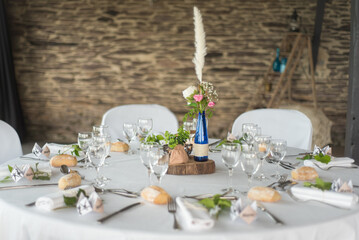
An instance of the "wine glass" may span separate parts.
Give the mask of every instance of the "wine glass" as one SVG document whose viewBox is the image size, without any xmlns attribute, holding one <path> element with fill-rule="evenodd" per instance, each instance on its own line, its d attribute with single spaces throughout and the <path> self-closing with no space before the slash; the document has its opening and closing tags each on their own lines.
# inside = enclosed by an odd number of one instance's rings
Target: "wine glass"
<svg viewBox="0 0 359 240">
<path fill-rule="evenodd" d="M 253 175 L 259 170 L 260 165 L 260 161 L 256 154 L 256 153 L 250 146 L 246 145 L 242 145 L 242 150 L 240 160 L 240 164 L 242 169 L 246 174 L 248 178 L 248 189 L 251 187 Z"/>
<path fill-rule="evenodd" d="M 189 140 L 191 144 L 192 142 L 196 132 L 196 126 L 193 121 L 187 121 L 183 123 L 183 126 L 184 130 L 188 131 L 189 133 Z"/>
<path fill-rule="evenodd" d="M 150 156 L 150 160 L 149 162 L 151 171 L 157 178 L 159 185 L 161 184 L 161 181 L 163 177 L 166 173 L 168 168 L 169 160 L 169 154 L 163 151 L 163 148 L 159 145 L 157 146 L 152 148 Z"/>
<path fill-rule="evenodd" d="M 139 133 L 143 139 L 147 139 L 146 138 L 150 133 L 152 129 L 153 125 L 153 123 L 152 119 L 147 119 L 141 118 L 139 119 L 138 120 L 138 127 Z"/>
<path fill-rule="evenodd" d="M 223 190 L 226 191 L 233 191 L 233 183 L 232 179 L 233 173 L 233 169 L 238 165 L 239 161 L 240 149 L 240 145 L 237 143 L 226 143 L 222 144 L 221 157 L 222 155 L 222 161 L 224 164 L 228 169 L 228 188 Z"/>
<path fill-rule="evenodd" d="M 254 137 L 261 134 L 261 129 L 257 124 L 251 123 L 245 123 L 243 124 L 242 125 L 242 132 L 244 140 L 249 146 L 251 148 L 252 148 L 255 141 Z"/>
<path fill-rule="evenodd" d="M 136 137 L 137 129 L 137 125 L 134 123 L 129 123 L 127 122 L 123 124 L 123 133 L 127 140 L 130 146 L 130 152 L 129 150 L 128 154 L 135 154 L 136 152 L 131 144 L 132 140 Z"/>
<path fill-rule="evenodd" d="M 84 159 L 85 163 L 84 168 L 86 169 L 91 167 L 91 165 L 89 164 L 87 151 L 89 146 L 91 143 L 93 135 L 92 132 L 82 132 L 78 133 L 78 144 L 79 146 L 85 154 L 85 158 Z"/>
<path fill-rule="evenodd" d="M 148 175 L 148 181 L 150 186 L 150 180 L 151 170 L 150 163 L 152 151 L 153 148 L 155 148 L 159 147 L 159 144 L 155 142 L 142 142 L 140 146 L 140 157 L 143 164 L 147 169 Z"/>
<path fill-rule="evenodd" d="M 105 183 L 101 177 L 99 171 L 100 173 L 100 166 L 101 168 L 104 164 L 106 156 L 106 138 L 104 137 L 93 137 L 93 140 L 89 146 L 88 151 L 88 155 L 90 163 L 95 167 L 97 175 L 95 181 L 95 185 L 100 188 L 104 186 L 106 184 Z"/>
<path fill-rule="evenodd" d="M 280 139 L 272 139 L 270 145 L 270 151 L 271 155 L 277 163 L 276 174 L 271 176 L 274 178 L 278 178 L 280 177 L 279 170 L 280 160 L 281 162 L 284 158 L 285 157 L 287 148 L 287 144 L 286 140 Z"/>
<path fill-rule="evenodd" d="M 263 165 L 264 161 L 265 158 L 269 155 L 270 149 L 271 136 L 270 136 L 258 135 L 260 136 L 255 136 L 255 140 L 254 149 L 257 155 L 257 156 L 261 161 L 260 160 L 260 165 L 261 165 L 258 172 L 262 172 L 260 170 Z M 264 174 L 263 172 L 259 174 L 259 176 L 255 178 L 260 181 L 267 179 L 268 179 Z"/>
<path fill-rule="evenodd" d="M 110 135 L 109 128 L 109 126 L 105 125 L 96 125 L 94 126 L 93 127 L 93 136 L 99 136 L 106 135 Z"/>
</svg>

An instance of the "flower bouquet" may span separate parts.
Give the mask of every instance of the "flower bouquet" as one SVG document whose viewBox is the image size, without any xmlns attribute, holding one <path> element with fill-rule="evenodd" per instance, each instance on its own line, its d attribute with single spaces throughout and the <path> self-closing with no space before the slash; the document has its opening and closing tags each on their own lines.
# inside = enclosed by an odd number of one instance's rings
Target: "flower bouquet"
<svg viewBox="0 0 359 240">
<path fill-rule="evenodd" d="M 209 118 L 213 113 L 213 109 L 218 99 L 218 95 L 212 83 L 202 81 L 202 72 L 204 64 L 206 52 L 205 34 L 201 14 L 197 7 L 194 7 L 194 19 L 195 41 L 195 52 L 193 60 L 195 67 L 196 75 L 199 81 L 197 86 L 191 86 L 183 91 L 183 95 L 187 102 L 187 105 L 191 108 L 188 113 L 184 117 L 184 121 L 186 121 L 188 117 L 195 117 L 198 113 L 198 118 L 196 131 L 194 145 L 194 157 L 195 161 L 208 161 L 208 137 L 206 121 L 206 110 Z"/>
</svg>

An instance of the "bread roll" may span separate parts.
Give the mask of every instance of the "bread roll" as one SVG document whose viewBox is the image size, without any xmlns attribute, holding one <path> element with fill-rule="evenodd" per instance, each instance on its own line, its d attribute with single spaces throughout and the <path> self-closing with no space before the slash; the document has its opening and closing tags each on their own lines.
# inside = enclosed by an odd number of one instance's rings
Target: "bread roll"
<svg viewBox="0 0 359 240">
<path fill-rule="evenodd" d="M 292 170 L 291 175 L 294 180 L 307 181 L 313 180 L 317 178 L 318 176 L 318 174 L 314 168 L 305 166 L 302 166 L 302 167 Z"/>
<path fill-rule="evenodd" d="M 77 172 L 73 172 L 73 173 L 68 174 L 64 176 L 59 179 L 58 184 L 59 189 L 63 189 L 62 190 L 76 187 L 81 185 L 81 177 Z"/>
<path fill-rule="evenodd" d="M 151 187 L 146 187 L 146 188 L 142 190 L 141 195 L 142 198 L 149 202 L 156 204 L 167 204 L 168 202 L 171 198 L 169 194 L 163 189 L 157 186 L 149 186 Z"/>
<path fill-rule="evenodd" d="M 271 188 L 267 187 L 256 186 L 258 187 L 253 187 L 249 190 L 248 194 L 248 198 L 249 198 L 252 200 L 254 200 L 266 202 L 275 202 L 280 200 L 281 199 L 281 195 L 275 190 Z"/>
<path fill-rule="evenodd" d="M 54 167 L 60 167 L 62 165 L 67 165 L 69 167 L 73 167 L 77 165 L 77 158 L 74 156 L 67 154 L 59 154 L 61 155 L 57 155 L 51 158 L 50 163 L 51 166 Z"/>
<path fill-rule="evenodd" d="M 127 152 L 129 149 L 129 145 L 123 142 L 115 142 L 111 144 L 111 152 Z"/>
</svg>

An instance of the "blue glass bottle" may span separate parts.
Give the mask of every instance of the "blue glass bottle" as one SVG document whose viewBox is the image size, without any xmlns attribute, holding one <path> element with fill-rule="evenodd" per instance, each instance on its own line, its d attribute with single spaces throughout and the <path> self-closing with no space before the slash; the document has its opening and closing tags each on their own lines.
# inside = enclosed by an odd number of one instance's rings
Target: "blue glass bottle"
<svg viewBox="0 0 359 240">
<path fill-rule="evenodd" d="M 208 136 L 206 122 L 205 111 L 201 112 L 203 113 L 200 112 L 198 116 L 197 126 L 195 135 L 194 146 L 194 160 L 199 162 L 203 162 L 208 160 L 208 148 L 209 150 L 208 143 Z"/>
<path fill-rule="evenodd" d="M 276 72 L 280 72 L 280 67 L 281 63 L 279 59 L 279 55 L 280 51 L 279 48 L 277 48 L 276 57 L 273 63 L 273 71 Z"/>
</svg>

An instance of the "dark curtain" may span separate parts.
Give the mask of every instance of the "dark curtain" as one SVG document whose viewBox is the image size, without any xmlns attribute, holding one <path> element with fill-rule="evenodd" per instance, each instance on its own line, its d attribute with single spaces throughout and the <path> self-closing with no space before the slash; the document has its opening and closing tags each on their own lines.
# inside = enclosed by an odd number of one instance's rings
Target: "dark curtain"
<svg viewBox="0 0 359 240">
<path fill-rule="evenodd" d="M 12 56 L 9 32 L 7 26 L 6 12 L 4 0 L 0 0 L 0 119 L 10 124 L 17 132 L 22 140 L 24 139 L 25 135 L 25 131 L 24 122 L 17 90 Z"/>
</svg>

